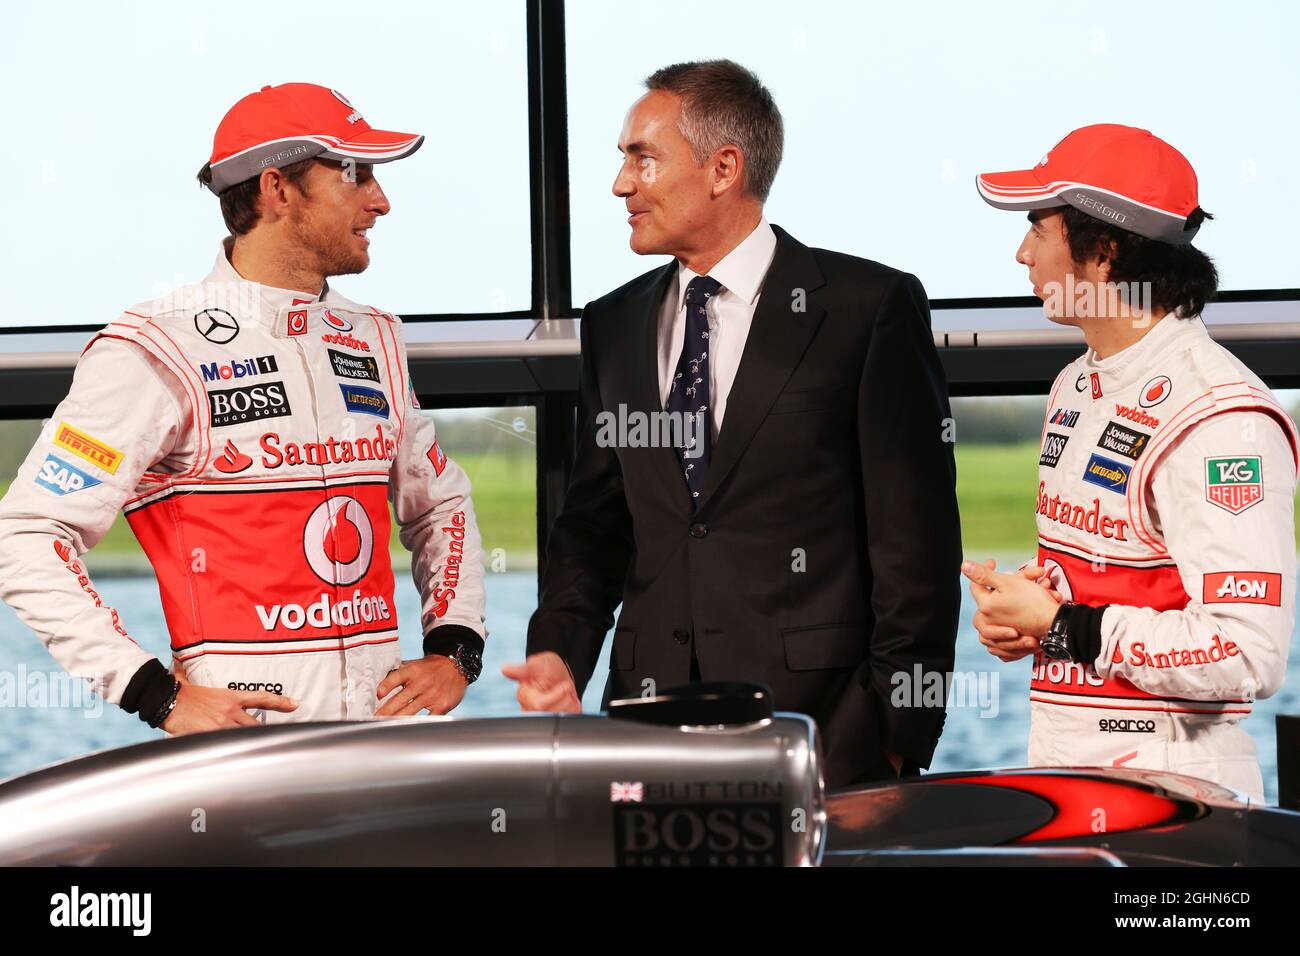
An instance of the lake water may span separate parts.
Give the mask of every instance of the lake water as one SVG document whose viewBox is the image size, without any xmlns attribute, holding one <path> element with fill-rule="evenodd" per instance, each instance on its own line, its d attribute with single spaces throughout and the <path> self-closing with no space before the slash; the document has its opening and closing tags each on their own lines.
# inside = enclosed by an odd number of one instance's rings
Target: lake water
<svg viewBox="0 0 1300 956">
<path fill-rule="evenodd" d="M 950 708 L 932 771 L 1022 766 L 1026 760 L 1029 660 L 1003 665 L 985 653 L 969 625 L 973 609 L 963 587 L 962 630 L 959 637 L 956 670 L 982 683 L 985 694 L 968 696 L 968 705 Z M 148 740 L 162 735 L 119 709 L 102 705 L 97 707 L 47 706 L 0 706 L 0 778 L 23 773 L 44 765 L 93 751 Z M 502 664 L 523 659 L 527 619 L 536 605 L 536 579 L 532 571 L 486 575 L 490 634 L 485 655 L 483 677 L 473 685 L 455 715 L 469 717 L 517 714 L 514 684 L 499 675 Z M 136 639 L 148 650 L 168 660 L 166 630 L 153 577 L 115 577 L 99 575 L 95 583 L 106 602 L 118 608 Z M 1291 662 L 1285 688 L 1271 700 L 1259 702 L 1243 725 L 1257 741 L 1268 801 L 1277 800 L 1275 714 L 1300 714 L 1300 669 L 1297 665 L 1299 640 L 1293 636 Z M 62 673 L 33 633 L 21 624 L 11 609 L 0 603 L 0 676 Z M 397 601 L 404 659 L 421 654 L 418 596 L 408 578 L 400 578 Z M 587 711 L 598 711 L 604 682 L 597 678 L 588 689 L 583 702 Z M 599 676 L 608 668 L 608 639 L 597 670 Z"/>
</svg>

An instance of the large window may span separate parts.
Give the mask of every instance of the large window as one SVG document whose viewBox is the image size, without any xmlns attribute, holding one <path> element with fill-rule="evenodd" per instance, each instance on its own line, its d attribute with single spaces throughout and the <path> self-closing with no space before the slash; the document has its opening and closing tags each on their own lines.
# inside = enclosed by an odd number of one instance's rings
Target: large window
<svg viewBox="0 0 1300 956">
<path fill-rule="evenodd" d="M 755 70 L 772 91 L 786 119 L 786 151 L 768 204 L 768 216 L 804 242 L 880 260 L 919 275 L 932 298 L 1026 295 L 1031 291 L 1013 256 L 1026 227 L 1024 215 L 994 210 L 978 198 L 973 181 L 978 172 L 1028 168 L 1072 128 L 1110 121 L 1149 129 L 1184 152 L 1199 172 L 1202 205 L 1219 218 L 1203 227 L 1197 244 L 1217 259 L 1226 289 L 1300 288 L 1300 263 L 1286 242 L 1267 239 L 1300 214 L 1300 182 L 1294 174 L 1300 128 L 1278 120 L 1278 107 L 1300 99 L 1300 63 L 1291 47 L 1300 25 L 1300 7 L 1280 2 L 1239 5 L 1108 0 L 1083 6 L 1015 0 L 994 6 L 938 1 L 903 4 L 738 2 L 625 4 L 569 0 L 567 12 L 574 301 L 580 305 L 659 263 L 630 253 L 623 203 L 610 193 L 619 162 L 616 143 L 626 110 L 643 91 L 640 81 L 658 67 L 684 60 L 730 57 Z"/>
<path fill-rule="evenodd" d="M 346 0 L 322 0 L 308 7 L 237 0 L 217 5 L 61 0 L 9 7 L 0 34 L 0 81 L 6 90 L 6 219 L 0 250 L 8 298 L 0 326 L 105 323 L 125 308 L 207 275 L 225 231 L 216 198 L 198 185 L 194 176 L 210 155 L 214 130 L 226 109 L 264 85 L 306 80 L 339 89 L 378 128 L 425 133 L 427 140 L 413 157 L 376 168 L 393 208 L 373 231 L 372 264 L 366 273 L 338 282 L 347 296 L 400 313 L 494 312 L 528 308 L 530 291 L 528 119 L 524 4 L 519 0 L 483 0 L 472 5 L 379 0 L 360 6 Z"/>
</svg>

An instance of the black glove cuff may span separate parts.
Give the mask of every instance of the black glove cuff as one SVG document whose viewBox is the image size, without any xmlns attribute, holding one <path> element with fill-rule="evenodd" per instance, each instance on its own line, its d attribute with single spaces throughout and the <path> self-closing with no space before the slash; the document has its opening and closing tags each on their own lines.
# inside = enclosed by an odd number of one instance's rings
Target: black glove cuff
<svg viewBox="0 0 1300 956">
<path fill-rule="evenodd" d="M 1071 609 L 1068 627 L 1072 657 L 1075 662 L 1093 666 L 1101 651 L 1102 642 L 1101 629 L 1103 613 L 1109 605 L 1096 606 L 1077 604 Z"/>
<path fill-rule="evenodd" d="M 482 656 L 485 644 L 484 639 L 470 627 L 456 624 L 446 624 L 431 629 L 425 637 L 423 643 L 424 655 L 437 654 L 451 655 L 455 653 L 458 647 L 462 645 Z"/>
<path fill-rule="evenodd" d="M 120 705 L 126 712 L 139 715 L 141 720 L 149 722 L 168 700 L 175 688 L 176 679 L 156 657 L 142 665 L 131 678 L 123 695 Z"/>
</svg>

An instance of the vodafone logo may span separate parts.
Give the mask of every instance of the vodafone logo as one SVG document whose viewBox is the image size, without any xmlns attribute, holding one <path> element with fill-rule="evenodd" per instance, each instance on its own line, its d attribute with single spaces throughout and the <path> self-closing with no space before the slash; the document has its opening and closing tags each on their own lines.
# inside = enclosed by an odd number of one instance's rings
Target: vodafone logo
<svg viewBox="0 0 1300 956">
<path fill-rule="evenodd" d="M 301 335 L 306 333 L 307 329 L 307 312 L 304 310 L 296 310 L 288 313 L 288 331 L 289 335 Z"/>
<path fill-rule="evenodd" d="M 1159 376 L 1149 381 L 1143 388 L 1139 400 L 1139 405 L 1144 408 L 1150 408 L 1160 404 L 1168 397 L 1172 389 L 1171 380 L 1166 376 Z"/>
<path fill-rule="evenodd" d="M 340 496 L 327 499 L 313 511 L 305 526 L 303 540 L 306 559 L 313 572 L 326 584 L 349 585 L 360 580 L 369 569 L 374 547 L 374 532 L 369 518 L 363 506 L 352 497 Z"/>
</svg>

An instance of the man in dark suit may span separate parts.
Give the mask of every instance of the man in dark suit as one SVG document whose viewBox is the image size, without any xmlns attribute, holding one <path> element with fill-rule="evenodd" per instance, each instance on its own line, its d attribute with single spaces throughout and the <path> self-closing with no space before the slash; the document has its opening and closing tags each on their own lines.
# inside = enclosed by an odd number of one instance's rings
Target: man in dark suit
<svg viewBox="0 0 1300 956">
<path fill-rule="evenodd" d="M 729 60 L 668 66 L 647 79 L 648 92 L 630 110 L 618 145 L 625 157 L 613 191 L 627 202 L 634 251 L 676 258 L 586 306 L 581 323 L 582 371 L 577 455 L 564 506 L 550 535 L 540 606 L 529 623 L 527 662 L 506 667 L 525 710 L 577 710 L 620 601 L 605 700 L 641 695 L 691 680 L 750 680 L 770 686 L 777 709 L 809 713 L 822 729 L 827 785 L 885 778 L 928 766 L 941 731 L 944 706 L 922 706 L 918 682 L 951 673 L 958 616 L 961 551 L 946 382 L 931 337 L 926 294 L 917 278 L 871 261 L 807 247 L 763 218 L 763 206 L 780 161 L 783 135 L 780 112 L 756 76 Z M 657 424 L 676 416 L 675 444 L 690 445 L 691 423 L 699 424 L 693 447 L 664 447 Z"/>
</svg>

